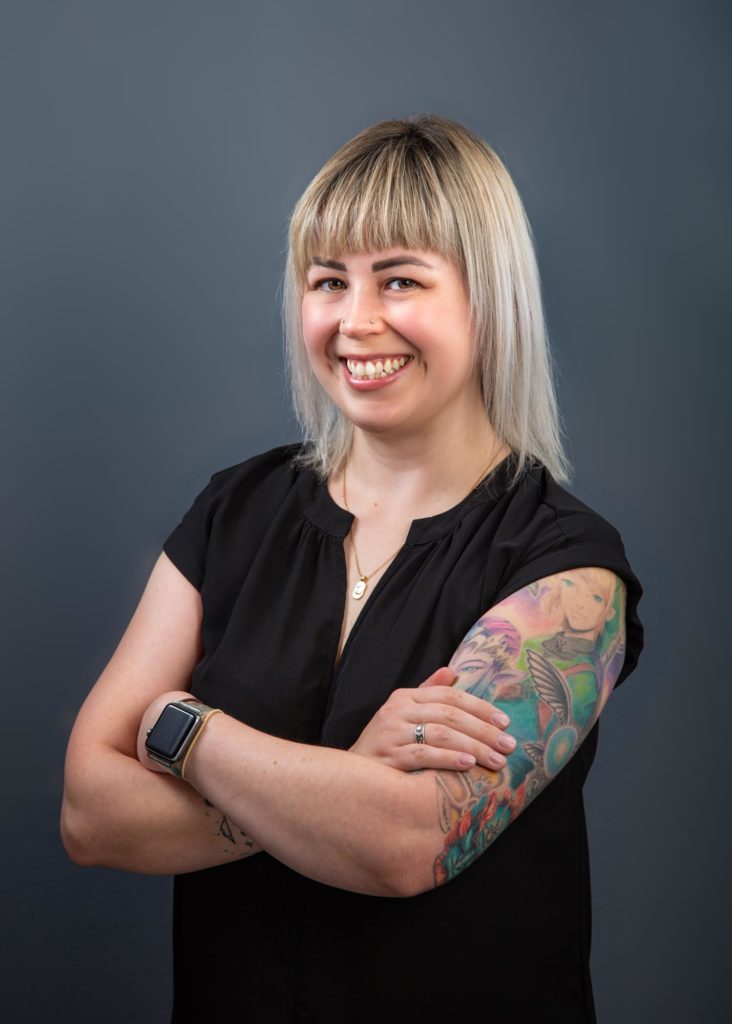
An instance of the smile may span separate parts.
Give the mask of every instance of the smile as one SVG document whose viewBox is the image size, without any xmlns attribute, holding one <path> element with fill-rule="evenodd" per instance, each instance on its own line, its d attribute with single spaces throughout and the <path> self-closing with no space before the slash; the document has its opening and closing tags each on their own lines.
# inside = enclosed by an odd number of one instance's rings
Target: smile
<svg viewBox="0 0 732 1024">
<path fill-rule="evenodd" d="M 350 374 L 355 380 L 367 380 L 372 381 L 386 378 L 395 374 L 407 364 L 413 357 L 409 356 L 395 356 L 384 359 L 377 359 L 365 361 L 361 361 L 348 358 L 344 360 Z"/>
</svg>

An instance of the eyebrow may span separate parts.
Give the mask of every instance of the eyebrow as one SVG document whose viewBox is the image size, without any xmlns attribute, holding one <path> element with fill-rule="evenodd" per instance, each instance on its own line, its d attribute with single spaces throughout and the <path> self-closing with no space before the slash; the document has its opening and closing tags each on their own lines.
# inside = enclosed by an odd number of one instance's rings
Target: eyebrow
<svg viewBox="0 0 732 1024">
<path fill-rule="evenodd" d="M 411 265 L 420 266 L 432 269 L 434 266 L 415 256 L 401 255 L 387 259 L 374 262 L 371 268 L 373 272 L 376 272 L 397 266 L 406 265 Z M 325 259 L 315 256 L 312 260 L 312 264 L 331 269 L 347 272 L 346 264 L 340 261 L 329 259 Z"/>
</svg>

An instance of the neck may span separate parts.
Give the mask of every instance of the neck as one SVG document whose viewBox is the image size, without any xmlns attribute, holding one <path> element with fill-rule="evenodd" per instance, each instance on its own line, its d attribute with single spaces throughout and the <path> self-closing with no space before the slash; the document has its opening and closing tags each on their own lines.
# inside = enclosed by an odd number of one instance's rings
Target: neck
<svg viewBox="0 0 732 1024">
<path fill-rule="evenodd" d="M 352 511 L 363 512 L 377 506 L 386 512 L 391 508 L 412 509 L 415 516 L 437 514 L 462 500 L 478 482 L 480 475 L 497 465 L 509 452 L 508 446 L 502 445 L 484 413 L 468 426 L 452 421 L 442 429 L 394 437 L 356 429 L 347 463 L 349 505 Z M 336 480 L 342 480 L 342 469 Z"/>
</svg>

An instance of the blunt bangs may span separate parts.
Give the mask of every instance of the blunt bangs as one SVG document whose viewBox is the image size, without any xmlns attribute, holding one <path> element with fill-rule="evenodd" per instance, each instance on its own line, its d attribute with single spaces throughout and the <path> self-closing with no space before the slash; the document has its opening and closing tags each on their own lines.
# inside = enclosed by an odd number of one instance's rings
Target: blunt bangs
<svg viewBox="0 0 732 1024">
<path fill-rule="evenodd" d="M 344 166 L 327 165 L 306 192 L 295 211 L 291 224 L 291 252 L 295 274 L 300 281 L 304 280 L 314 257 L 328 257 L 400 247 L 433 251 L 464 269 L 456 221 L 441 184 L 435 166 L 423 149 L 410 145 L 409 139 L 396 137 L 390 145 L 379 146 Z"/>
<path fill-rule="evenodd" d="M 429 114 L 406 120 L 385 121 L 367 128 L 341 147 L 323 166 L 294 208 L 289 227 L 289 245 L 283 293 L 286 358 L 293 405 L 306 443 L 298 460 L 326 478 L 341 466 L 352 440 L 352 426 L 324 392 L 310 366 L 302 334 L 301 306 L 309 269 L 314 260 L 400 248 L 435 252 L 459 270 L 468 294 L 475 359 L 486 413 L 496 434 L 516 456 L 515 480 L 533 463 L 544 464 L 560 483 L 568 479 L 569 468 L 556 401 L 551 353 L 546 327 L 533 236 L 520 196 L 502 160 L 486 142 L 457 122 Z"/>
</svg>

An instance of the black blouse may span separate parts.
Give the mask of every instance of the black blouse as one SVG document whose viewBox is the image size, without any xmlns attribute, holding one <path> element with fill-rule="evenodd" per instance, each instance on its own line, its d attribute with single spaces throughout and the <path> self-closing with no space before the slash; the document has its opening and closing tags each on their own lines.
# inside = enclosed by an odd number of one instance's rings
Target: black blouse
<svg viewBox="0 0 732 1024">
<path fill-rule="evenodd" d="M 296 741 L 348 749 L 394 688 L 416 685 L 448 660 L 475 620 L 505 597 L 539 578 L 580 566 L 604 566 L 624 579 L 628 587 L 626 659 L 617 686 L 635 667 L 643 642 L 636 608 L 641 591 L 616 530 L 537 467 L 510 487 L 511 457 L 499 465 L 481 486 L 448 512 L 413 522 L 404 546 L 372 590 L 335 667 L 347 587 L 343 541 L 353 521 L 311 471 L 292 467 L 296 446 L 278 448 L 215 474 L 163 546 L 168 557 L 201 593 L 203 655 L 191 678 L 195 695 L 260 730 Z M 176 877 L 174 901 L 174 1023 L 223 1019 L 254 1024 L 371 1024 L 444 1022 L 482 1005 L 491 1024 L 563 1020 L 563 1024 L 595 1020 L 589 972 L 590 892 L 582 787 L 595 755 L 597 724 L 569 764 L 473 865 L 447 884 L 413 898 L 395 899 L 355 894 L 306 879 L 264 853 L 219 867 Z"/>
</svg>

